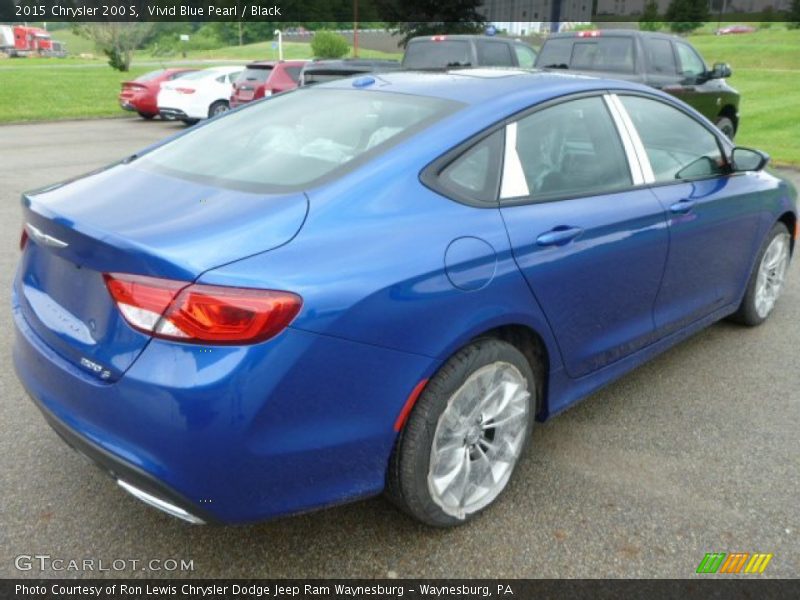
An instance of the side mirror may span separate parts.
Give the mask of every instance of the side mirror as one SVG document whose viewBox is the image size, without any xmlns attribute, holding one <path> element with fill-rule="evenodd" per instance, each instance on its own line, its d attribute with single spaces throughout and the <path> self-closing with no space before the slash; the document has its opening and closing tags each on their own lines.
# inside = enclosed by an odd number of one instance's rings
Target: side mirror
<svg viewBox="0 0 800 600">
<path fill-rule="evenodd" d="M 761 151 L 742 147 L 735 147 L 732 152 L 731 159 L 732 167 L 734 172 L 759 171 L 765 167 L 770 159 L 769 155 Z"/>
<path fill-rule="evenodd" d="M 709 74 L 710 79 L 718 79 L 727 78 L 731 77 L 732 73 L 731 67 L 726 63 L 715 63 L 712 69 Z"/>
</svg>

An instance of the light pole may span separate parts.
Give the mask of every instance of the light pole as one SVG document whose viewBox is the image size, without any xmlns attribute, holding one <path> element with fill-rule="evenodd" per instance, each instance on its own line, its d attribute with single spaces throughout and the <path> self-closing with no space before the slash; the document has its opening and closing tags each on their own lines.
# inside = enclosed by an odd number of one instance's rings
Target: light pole
<svg viewBox="0 0 800 600">
<path fill-rule="evenodd" d="M 278 39 L 278 49 L 279 61 L 283 61 L 282 35 L 282 31 L 278 29 L 276 29 L 272 34 L 277 35 Z"/>
</svg>

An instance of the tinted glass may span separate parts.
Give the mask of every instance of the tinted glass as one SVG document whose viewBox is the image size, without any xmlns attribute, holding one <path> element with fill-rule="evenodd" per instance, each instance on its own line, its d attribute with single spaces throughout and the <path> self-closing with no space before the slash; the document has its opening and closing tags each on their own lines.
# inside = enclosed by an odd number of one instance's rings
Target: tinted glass
<svg viewBox="0 0 800 600">
<path fill-rule="evenodd" d="M 536 58 L 536 53 L 531 48 L 515 43 L 514 48 L 519 66 L 523 68 L 531 68 L 534 66 Z"/>
<path fill-rule="evenodd" d="M 439 177 L 439 185 L 456 198 L 462 197 L 484 203 L 496 203 L 502 155 L 502 146 L 503 136 L 502 131 L 498 131 L 478 143 L 468 150 L 444 169 Z"/>
<path fill-rule="evenodd" d="M 357 160 L 369 157 L 454 110 L 460 103 L 433 98 L 369 91 L 323 89 L 311 87 L 284 94 L 213 121 L 143 156 L 136 164 L 172 175 L 216 185 L 256 191 L 296 189 L 307 185 Z"/>
<path fill-rule="evenodd" d="M 297 82 L 299 81 L 301 70 L 302 72 L 302 67 L 298 67 L 286 67 L 285 71 L 292 80 L 292 81 Z"/>
<path fill-rule="evenodd" d="M 632 96 L 620 96 L 621 101 L 627 110 L 639 134 L 649 159 L 657 182 L 673 182 L 677 179 L 689 179 L 712 176 L 723 172 L 724 162 L 716 137 L 707 129 L 693 118 L 673 107 L 661 102 L 645 98 Z"/>
<path fill-rule="evenodd" d="M 681 66 L 681 71 L 683 75 L 693 77 L 700 75 L 706 71 L 705 64 L 693 48 L 684 43 L 677 43 L 676 46 L 679 59 Z"/>
<path fill-rule="evenodd" d="M 479 41 L 477 45 L 478 64 L 482 66 L 513 66 L 513 60 L 510 48 L 508 44 L 501 42 Z"/>
<path fill-rule="evenodd" d="M 411 42 L 408 46 L 403 61 L 403 66 L 408 69 L 441 69 L 449 67 L 471 66 L 470 46 L 468 42 L 463 40 L 452 40 L 432 41 Z"/>
<path fill-rule="evenodd" d="M 620 37 L 600 37 L 577 41 L 574 45 L 570 64 L 570 68 L 576 69 L 632 73 L 634 69 L 634 60 L 633 39 Z"/>
<path fill-rule="evenodd" d="M 272 71 L 272 67 L 267 68 L 247 68 L 242 72 L 240 82 L 243 83 L 245 82 L 262 83 L 266 82 Z"/>
<path fill-rule="evenodd" d="M 572 48 L 574 40 L 566 38 L 555 38 L 545 42 L 537 58 L 536 66 L 542 68 L 568 68 L 572 52 Z"/>
<path fill-rule="evenodd" d="M 164 70 L 157 70 L 155 71 L 149 72 L 134 79 L 134 81 L 141 82 L 147 82 L 156 79 L 164 73 Z"/>
<path fill-rule="evenodd" d="M 675 60 L 671 42 L 669 40 L 644 38 L 646 54 L 650 71 L 655 74 L 666 75 L 675 75 L 677 72 Z"/>
<path fill-rule="evenodd" d="M 517 150 L 531 197 L 536 200 L 600 194 L 622 189 L 631 185 L 630 173 L 623 147 L 603 100 L 598 96 L 570 101 L 534 113 L 518 121 Z"/>
</svg>

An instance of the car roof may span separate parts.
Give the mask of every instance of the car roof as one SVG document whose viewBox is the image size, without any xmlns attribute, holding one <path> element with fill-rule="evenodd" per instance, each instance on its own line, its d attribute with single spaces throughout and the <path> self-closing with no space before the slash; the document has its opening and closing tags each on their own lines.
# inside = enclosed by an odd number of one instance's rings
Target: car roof
<svg viewBox="0 0 800 600">
<path fill-rule="evenodd" d="M 679 36 L 664 33 L 634 30 L 628 29 L 602 29 L 593 31 L 598 31 L 597 37 L 646 37 L 664 39 L 679 39 Z M 550 34 L 547 39 L 560 39 L 564 38 L 585 39 L 592 39 L 592 36 L 585 35 L 587 31 L 570 31 Z"/>
<path fill-rule="evenodd" d="M 524 43 L 517 39 L 497 36 L 488 36 L 484 34 L 430 34 L 432 35 L 417 36 L 410 39 L 409 43 L 424 41 L 430 41 L 434 42 L 441 41 L 433 38 L 436 38 L 451 40 L 476 40 L 505 41 L 511 43 Z"/>
<path fill-rule="evenodd" d="M 279 64 L 283 64 L 287 66 L 300 66 L 310 61 L 297 59 L 298 60 L 284 60 L 280 61 L 272 60 L 268 60 L 256 61 L 248 63 L 245 67 L 248 68 L 273 68 Z"/>
<path fill-rule="evenodd" d="M 567 94 L 606 89 L 626 89 L 657 93 L 652 88 L 639 84 L 570 73 L 508 68 L 473 68 L 444 71 L 393 71 L 369 74 L 325 83 L 314 87 L 372 90 L 441 98 L 471 104 L 489 101 L 528 90 L 536 92 L 526 97 L 537 102 Z M 372 78 L 376 82 L 371 85 L 363 85 L 364 78 Z"/>
</svg>

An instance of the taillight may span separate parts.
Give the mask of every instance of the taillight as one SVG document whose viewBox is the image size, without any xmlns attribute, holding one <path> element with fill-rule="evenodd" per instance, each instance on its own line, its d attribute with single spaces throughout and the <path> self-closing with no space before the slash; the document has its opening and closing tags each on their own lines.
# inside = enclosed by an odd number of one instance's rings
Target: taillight
<svg viewBox="0 0 800 600">
<path fill-rule="evenodd" d="M 261 342 L 275 336 L 288 326 L 302 307 L 302 299 L 296 294 L 278 291 L 195 284 L 150 277 L 115 273 L 105 275 L 106 285 L 126 321 L 134 328 L 155 337 L 194 343 L 233 344 L 251 344 Z"/>
<path fill-rule="evenodd" d="M 26 229 L 24 228 L 23 227 L 20 239 L 19 244 L 20 251 L 23 251 L 27 243 L 29 237 Z"/>
<path fill-rule="evenodd" d="M 193 88 L 182 87 L 178 87 L 174 89 L 179 93 L 184 94 L 191 94 L 195 93 L 196 90 Z"/>
</svg>

